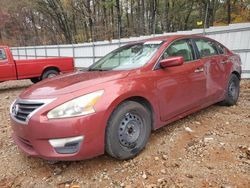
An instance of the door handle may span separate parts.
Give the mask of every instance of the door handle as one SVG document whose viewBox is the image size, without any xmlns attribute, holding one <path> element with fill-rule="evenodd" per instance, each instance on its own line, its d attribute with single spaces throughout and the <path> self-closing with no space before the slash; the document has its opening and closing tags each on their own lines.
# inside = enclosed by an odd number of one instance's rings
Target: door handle
<svg viewBox="0 0 250 188">
<path fill-rule="evenodd" d="M 219 63 L 224 64 L 228 63 L 228 60 L 223 60 Z"/>
<path fill-rule="evenodd" d="M 198 69 L 195 69 L 194 73 L 195 71 L 195 73 L 204 72 L 204 68 L 196 68 Z"/>
</svg>

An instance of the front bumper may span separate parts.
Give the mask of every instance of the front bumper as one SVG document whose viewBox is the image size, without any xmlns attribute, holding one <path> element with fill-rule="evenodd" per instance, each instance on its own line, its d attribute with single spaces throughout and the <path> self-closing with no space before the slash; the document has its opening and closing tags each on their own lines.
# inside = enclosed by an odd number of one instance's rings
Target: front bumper
<svg viewBox="0 0 250 188">
<path fill-rule="evenodd" d="M 35 114 L 29 121 L 27 125 L 21 124 L 13 119 L 11 117 L 11 123 L 13 131 L 12 136 L 15 142 L 23 152 L 30 156 L 42 158 L 48 160 L 81 160 L 94 157 L 103 154 L 104 152 L 105 124 L 103 118 L 105 114 L 100 112 L 87 116 L 85 116 L 70 118 L 54 120 L 49 120 L 45 118 L 42 118 L 39 114 Z M 50 140 L 64 139 L 65 138 L 83 138 L 74 143 L 74 148 L 73 153 L 68 154 L 63 152 L 65 148 L 61 147 L 61 151 L 57 148 Z"/>
</svg>

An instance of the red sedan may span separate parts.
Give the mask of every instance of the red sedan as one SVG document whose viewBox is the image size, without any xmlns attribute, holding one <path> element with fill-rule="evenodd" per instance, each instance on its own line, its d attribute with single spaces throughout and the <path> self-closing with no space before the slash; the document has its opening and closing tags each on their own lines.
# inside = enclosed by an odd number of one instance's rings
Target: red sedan
<svg viewBox="0 0 250 188">
<path fill-rule="evenodd" d="M 88 71 L 72 73 L 45 80 L 28 88 L 13 103 L 10 109 L 13 132 L 13 138 L 22 151 L 29 155 L 43 158 L 49 160 L 80 160 L 100 155 L 105 152 L 118 159 L 128 159 L 134 157 L 142 151 L 148 141 L 151 131 L 159 128 L 165 125 L 218 102 L 228 106 L 235 105 L 239 95 L 239 85 L 241 77 L 241 65 L 240 58 L 221 44 L 211 39 L 201 36 L 165 36 L 132 43 L 124 46 L 112 52 L 91 66 Z"/>
</svg>

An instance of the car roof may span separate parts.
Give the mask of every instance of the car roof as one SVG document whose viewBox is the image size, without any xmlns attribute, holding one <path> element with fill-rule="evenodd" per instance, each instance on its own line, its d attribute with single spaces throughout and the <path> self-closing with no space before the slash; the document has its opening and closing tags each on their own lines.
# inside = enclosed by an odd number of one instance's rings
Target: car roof
<svg viewBox="0 0 250 188">
<path fill-rule="evenodd" d="M 148 39 L 144 39 L 143 41 L 147 41 L 160 40 L 165 41 L 170 39 L 173 40 L 184 38 L 197 38 L 195 37 L 200 38 L 208 38 L 202 35 L 192 34 L 190 35 L 169 35 L 154 37 Z"/>
<path fill-rule="evenodd" d="M 126 45 L 130 45 L 132 44 L 144 42 L 157 41 L 171 41 L 184 38 L 198 38 L 211 39 L 203 35 L 192 34 L 190 35 L 171 35 L 159 36 L 146 39 L 143 39 L 136 41 L 131 42 Z"/>
</svg>

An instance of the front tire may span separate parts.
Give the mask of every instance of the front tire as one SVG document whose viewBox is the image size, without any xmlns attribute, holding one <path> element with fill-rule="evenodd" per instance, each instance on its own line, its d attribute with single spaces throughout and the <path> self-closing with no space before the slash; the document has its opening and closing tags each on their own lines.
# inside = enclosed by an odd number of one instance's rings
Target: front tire
<svg viewBox="0 0 250 188">
<path fill-rule="evenodd" d="M 220 103 L 223 105 L 228 106 L 232 106 L 236 104 L 239 96 L 240 88 L 240 81 L 238 77 L 234 74 L 232 74 L 229 79 L 228 84 L 226 89 L 225 100 Z"/>
<path fill-rule="evenodd" d="M 121 104 L 115 109 L 110 118 L 106 130 L 106 141 L 105 145 L 107 153 L 113 157 L 119 159 L 124 160 L 132 158 L 139 154 L 145 146 L 149 138 L 151 131 L 151 125 L 152 121 L 151 119 L 151 115 L 148 109 L 141 104 L 137 102 L 131 101 L 126 101 Z"/>
</svg>

